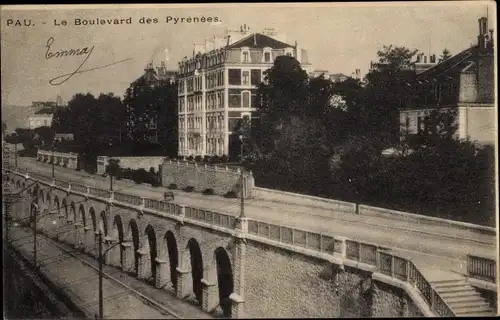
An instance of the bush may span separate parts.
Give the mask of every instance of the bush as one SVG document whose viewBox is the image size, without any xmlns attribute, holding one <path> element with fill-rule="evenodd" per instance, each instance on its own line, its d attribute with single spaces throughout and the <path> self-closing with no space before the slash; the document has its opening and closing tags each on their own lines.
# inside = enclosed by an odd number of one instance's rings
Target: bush
<svg viewBox="0 0 500 320">
<path fill-rule="evenodd" d="M 64 168 L 67 168 L 68 166 L 67 162 L 66 164 L 65 162 L 63 165 Z"/>
<path fill-rule="evenodd" d="M 193 161 L 193 156 L 189 156 L 185 159 L 188 161 Z"/>
<path fill-rule="evenodd" d="M 203 192 L 203 195 L 214 195 L 215 193 L 213 189 L 209 188 L 207 190 L 206 188 Z"/>
<path fill-rule="evenodd" d="M 220 161 L 223 163 L 225 163 L 229 162 L 229 159 L 227 155 L 224 155 L 220 157 Z"/>
<path fill-rule="evenodd" d="M 216 155 L 212 157 L 211 156 L 210 163 L 215 164 L 220 162 L 220 158 Z"/>
<path fill-rule="evenodd" d="M 205 157 L 204 155 L 203 162 L 209 162 L 210 160 L 210 156 L 206 155 Z"/>
<path fill-rule="evenodd" d="M 195 157 L 194 160 L 196 162 L 202 162 L 202 160 L 203 160 L 201 156 L 199 156 L 199 155 Z"/>
<path fill-rule="evenodd" d="M 155 174 L 156 172 L 154 167 L 151 167 L 149 171 L 151 174 Z"/>
<path fill-rule="evenodd" d="M 190 186 L 188 186 L 184 188 L 184 191 L 187 192 L 193 192 L 194 191 L 194 187 Z"/>
<path fill-rule="evenodd" d="M 178 189 L 178 186 L 177 185 L 172 183 L 172 185 L 171 183 L 168 187 L 168 189 L 174 190 Z"/>
<path fill-rule="evenodd" d="M 223 196 L 226 198 L 237 198 L 238 196 L 236 192 L 234 191 L 230 191 L 228 192 Z"/>
<path fill-rule="evenodd" d="M 78 167 L 74 170 L 79 171 L 81 171 L 81 169 L 82 168 Z"/>
</svg>

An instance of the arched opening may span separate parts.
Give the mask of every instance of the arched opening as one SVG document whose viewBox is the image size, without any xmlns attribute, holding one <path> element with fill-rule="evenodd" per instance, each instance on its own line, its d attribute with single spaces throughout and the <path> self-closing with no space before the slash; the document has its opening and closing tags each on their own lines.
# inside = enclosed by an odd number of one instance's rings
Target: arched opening
<svg viewBox="0 0 500 320">
<path fill-rule="evenodd" d="M 38 199 L 40 204 L 43 203 L 44 203 L 45 197 L 44 199 L 44 194 L 42 189 L 39 190 Z"/>
<path fill-rule="evenodd" d="M 203 263 L 201 250 L 199 245 L 197 241 L 193 238 L 188 241 L 188 248 L 190 256 L 191 270 L 193 286 L 193 291 L 198 302 L 202 305 L 202 283 L 201 281 L 203 277 Z"/>
<path fill-rule="evenodd" d="M 86 222 L 85 209 L 83 205 L 81 204 L 79 207 L 80 216 L 83 228 L 84 227 L 86 226 Z"/>
<path fill-rule="evenodd" d="M 47 207 L 50 211 L 52 209 L 51 206 L 52 205 L 51 200 L 51 196 L 50 192 L 47 192 L 46 195 L 46 199 Z"/>
<path fill-rule="evenodd" d="M 67 200 L 65 199 L 63 199 L 63 204 L 62 202 L 64 210 L 64 214 L 66 221 L 67 221 L 69 217 L 69 213 L 68 209 Z"/>
<path fill-rule="evenodd" d="M 170 267 L 170 277 L 173 288 L 176 292 L 177 288 L 177 273 L 176 269 L 178 265 L 178 252 L 176 240 L 174 235 L 171 231 L 167 231 L 164 238 L 166 242 L 168 258 L 168 262 Z"/>
<path fill-rule="evenodd" d="M 134 267 L 135 273 L 137 276 L 138 272 L 139 254 L 139 252 L 138 254 L 139 246 L 139 234 L 138 227 L 136 222 L 133 218 L 129 223 L 128 232 L 128 239 L 132 239 L 133 249 Z"/>
<path fill-rule="evenodd" d="M 221 246 L 215 250 L 215 257 L 217 269 L 217 276 L 219 292 L 219 304 L 222 310 L 225 317 L 230 317 L 231 315 L 232 304 L 229 297 L 233 292 L 234 287 L 233 280 L 233 276 L 231 264 L 229 257 L 226 251 Z"/>
<path fill-rule="evenodd" d="M 76 206 L 74 202 L 71 202 L 71 215 L 70 219 L 74 224 L 77 221 Z"/>
<path fill-rule="evenodd" d="M 101 236 L 101 242 L 104 242 L 104 239 L 107 235 L 107 230 L 106 215 L 105 211 L 101 211 L 99 222 L 99 230 L 98 228 L 99 233 Z M 101 257 L 103 263 L 107 263 L 106 259 L 106 255 L 105 255 Z"/>
<path fill-rule="evenodd" d="M 151 225 L 148 225 L 145 230 L 145 233 L 147 237 L 147 244 L 146 244 L 149 248 L 150 260 L 149 258 L 150 263 L 151 273 L 153 280 L 156 279 L 156 264 L 157 250 L 156 237 L 154 229 Z"/>
<path fill-rule="evenodd" d="M 92 230 L 95 231 L 97 230 L 96 223 L 96 218 L 95 211 L 93 207 L 91 207 L 89 211 L 91 220 Z"/>
<path fill-rule="evenodd" d="M 115 240 L 119 242 L 117 243 L 121 243 L 124 241 L 123 226 L 123 224 L 120 216 L 116 215 L 113 220 L 113 225 L 111 237 Z M 117 244 L 114 250 L 116 253 L 118 250 L 118 254 L 114 261 L 116 265 L 121 265 L 122 260 L 123 256 L 123 249 L 121 245 L 122 244 Z"/>
</svg>

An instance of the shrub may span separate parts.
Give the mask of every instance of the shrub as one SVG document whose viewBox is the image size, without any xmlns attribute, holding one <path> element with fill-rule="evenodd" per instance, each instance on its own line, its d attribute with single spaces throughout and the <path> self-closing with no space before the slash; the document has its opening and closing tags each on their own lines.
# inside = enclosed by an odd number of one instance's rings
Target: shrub
<svg viewBox="0 0 500 320">
<path fill-rule="evenodd" d="M 81 168 L 78 167 L 74 170 L 78 171 L 81 171 Z"/>
<path fill-rule="evenodd" d="M 67 162 L 66 164 L 65 162 L 63 165 L 64 168 L 67 168 L 68 166 Z"/>
<path fill-rule="evenodd" d="M 169 185 L 168 188 L 169 189 L 174 190 L 178 189 L 178 186 L 175 184 L 173 183 Z"/>
<path fill-rule="evenodd" d="M 225 163 L 229 162 L 229 159 L 227 155 L 224 155 L 220 157 L 220 161 L 223 163 Z"/>
<path fill-rule="evenodd" d="M 203 162 L 209 162 L 210 160 L 210 156 L 206 155 L 205 157 L 204 155 Z"/>
<path fill-rule="evenodd" d="M 238 196 L 235 191 L 231 191 L 227 192 L 224 196 L 226 198 L 237 198 Z"/>
<path fill-rule="evenodd" d="M 184 191 L 187 192 L 193 192 L 194 191 L 194 187 L 190 186 L 188 186 L 184 188 Z"/>
<path fill-rule="evenodd" d="M 220 162 L 220 158 L 216 155 L 212 157 L 211 156 L 210 162 L 213 164 L 219 163 Z"/>
<path fill-rule="evenodd" d="M 206 188 L 203 192 L 203 195 L 214 195 L 215 193 L 213 189 L 209 188 L 207 190 Z"/>
<path fill-rule="evenodd" d="M 150 168 L 149 172 L 153 174 L 157 173 L 156 172 L 154 167 L 150 167 Z"/>
<path fill-rule="evenodd" d="M 193 156 L 189 156 L 185 159 L 188 161 L 193 161 Z"/>
<path fill-rule="evenodd" d="M 201 156 L 200 157 L 199 155 L 195 157 L 194 160 L 194 161 L 198 162 L 202 162 L 202 160 L 203 160 Z"/>
</svg>

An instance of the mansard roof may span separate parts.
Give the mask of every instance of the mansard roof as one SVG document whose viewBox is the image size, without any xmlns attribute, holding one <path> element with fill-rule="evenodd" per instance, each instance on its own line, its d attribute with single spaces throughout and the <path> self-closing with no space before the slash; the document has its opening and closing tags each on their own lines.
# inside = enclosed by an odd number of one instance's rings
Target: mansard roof
<svg viewBox="0 0 500 320">
<path fill-rule="evenodd" d="M 262 48 L 269 47 L 273 49 L 293 48 L 294 46 L 288 44 L 277 40 L 268 36 L 258 33 L 254 33 L 228 46 L 228 48 L 241 48 L 245 47 L 254 48 Z"/>
</svg>

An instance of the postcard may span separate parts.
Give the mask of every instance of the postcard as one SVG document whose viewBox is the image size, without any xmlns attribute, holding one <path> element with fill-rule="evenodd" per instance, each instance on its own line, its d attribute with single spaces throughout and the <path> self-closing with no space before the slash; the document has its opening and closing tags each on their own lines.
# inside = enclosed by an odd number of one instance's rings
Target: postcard
<svg viewBox="0 0 500 320">
<path fill-rule="evenodd" d="M 1 6 L 2 192 L 4 239 L 4 309 L 6 318 L 90 317 L 99 319 L 416 317 L 497 316 L 498 226 L 497 137 L 497 7 L 494 1 L 430 1 L 424 2 L 325 3 L 41 5 Z"/>
</svg>

